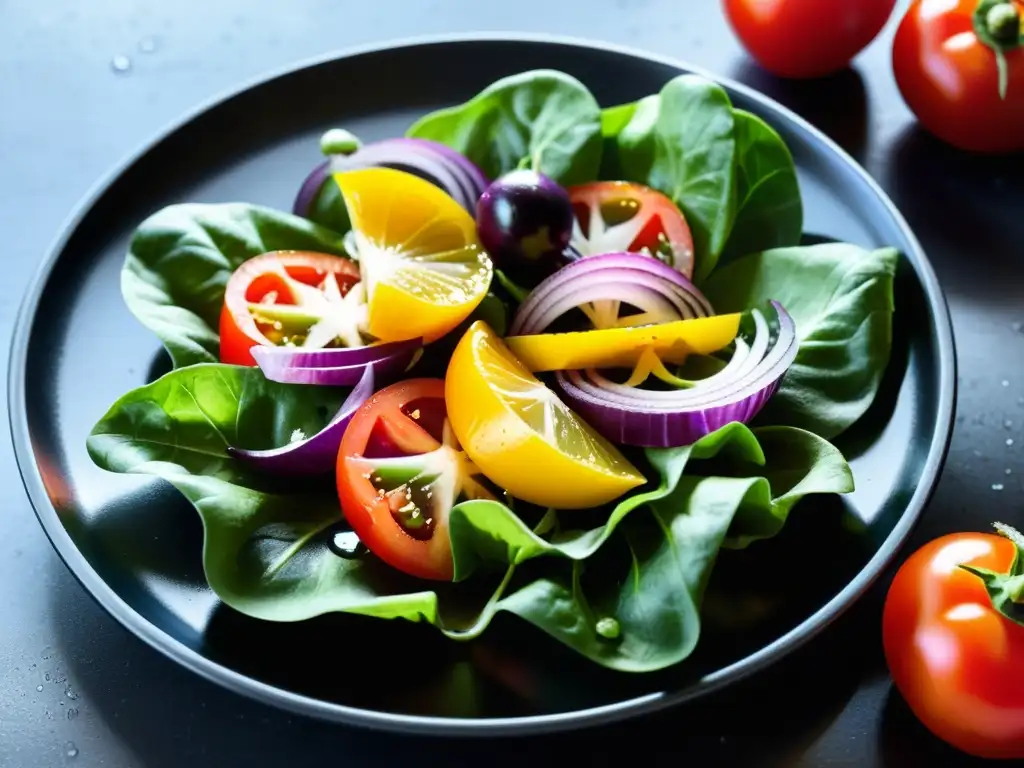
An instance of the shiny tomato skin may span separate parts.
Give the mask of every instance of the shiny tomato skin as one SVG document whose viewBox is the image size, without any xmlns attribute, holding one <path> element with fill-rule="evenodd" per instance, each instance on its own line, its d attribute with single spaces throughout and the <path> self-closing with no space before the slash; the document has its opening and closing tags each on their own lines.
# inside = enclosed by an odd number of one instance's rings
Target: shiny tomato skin
<svg viewBox="0 0 1024 768">
<path fill-rule="evenodd" d="M 893 47 L 893 70 L 902 96 L 923 127 L 940 139 L 958 148 L 972 152 L 1001 153 L 1024 149 L 1024 46 L 1007 53 L 1008 85 L 1006 100 L 1000 99 L 997 62 L 994 52 L 979 40 L 974 30 L 972 16 L 978 0 L 948 0 L 938 3 L 915 0 L 898 26 Z M 1024 4 L 1017 2 L 1018 8 L 1024 13 Z"/>
<path fill-rule="evenodd" d="M 387 445 L 398 448 L 404 455 L 416 455 L 436 450 L 441 445 L 437 438 L 404 413 L 405 406 L 414 402 L 419 410 L 431 409 L 431 413 L 423 415 L 424 421 L 442 423 L 445 415 L 444 380 L 420 378 L 398 382 L 377 392 L 358 410 L 346 429 L 339 448 L 336 471 L 336 483 L 343 514 L 362 543 L 376 556 L 396 569 L 422 579 L 451 581 L 454 569 L 446 520 L 440 520 L 430 539 L 421 540 L 409 535 L 393 517 L 387 501 L 377 491 L 358 459 L 368 455 L 368 449 L 378 435 L 383 436 Z"/>
<path fill-rule="evenodd" d="M 568 193 L 577 223 L 586 237 L 590 235 L 589 207 L 596 205 L 598 209 L 619 204 L 630 204 L 636 206 L 638 227 L 628 242 L 617 242 L 615 246 L 599 249 L 598 252 L 630 251 L 635 252 L 647 251 L 653 255 L 661 252 L 659 258 L 670 261 L 672 266 L 689 278 L 693 271 L 693 244 L 692 233 L 684 215 L 670 198 L 658 191 L 639 183 L 619 181 L 598 181 L 570 187 Z"/>
<path fill-rule="evenodd" d="M 891 15 L 895 5 L 895 0 L 724 0 L 724 8 L 730 25 L 746 49 L 761 66 L 780 77 L 793 78 L 821 77 L 841 70 L 878 35 Z"/>
<path fill-rule="evenodd" d="M 1024 627 L 1002 616 L 993 606 L 981 579 L 957 566 L 967 564 L 1003 573 L 1009 571 L 1016 551 L 1013 543 L 1002 537 L 978 532 L 944 536 L 921 547 L 901 566 L 889 590 L 883 612 L 883 642 L 885 655 L 893 680 L 915 715 L 937 736 L 968 754 L 988 758 L 1024 758 Z"/>
<path fill-rule="evenodd" d="M 225 288 L 224 301 L 219 319 L 220 359 L 222 363 L 255 367 L 256 363 L 249 349 L 257 345 L 274 345 L 260 331 L 247 308 L 247 301 L 259 301 L 259 294 L 265 294 L 275 288 L 282 296 L 276 303 L 293 303 L 289 297 L 290 292 L 280 277 L 282 271 L 300 282 L 313 285 L 328 272 L 333 272 L 338 280 L 341 290 L 345 292 L 360 279 L 359 267 L 349 259 L 329 254 L 300 251 L 275 251 L 259 255 L 244 262 L 232 273 Z"/>
</svg>

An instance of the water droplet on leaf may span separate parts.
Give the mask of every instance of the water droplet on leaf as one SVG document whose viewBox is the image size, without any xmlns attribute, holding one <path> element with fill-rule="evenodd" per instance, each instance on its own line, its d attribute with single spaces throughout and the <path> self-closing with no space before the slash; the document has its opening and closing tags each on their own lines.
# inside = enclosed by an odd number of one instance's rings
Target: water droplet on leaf
<svg viewBox="0 0 1024 768">
<path fill-rule="evenodd" d="M 355 559 L 361 557 L 369 551 L 353 531 L 339 531 L 332 536 L 329 540 L 328 547 L 333 553 L 345 559 Z"/>
<path fill-rule="evenodd" d="M 595 631 L 600 637 L 611 640 L 616 639 L 620 636 L 621 630 L 619 622 L 615 619 L 611 617 L 605 617 L 596 622 Z"/>
</svg>

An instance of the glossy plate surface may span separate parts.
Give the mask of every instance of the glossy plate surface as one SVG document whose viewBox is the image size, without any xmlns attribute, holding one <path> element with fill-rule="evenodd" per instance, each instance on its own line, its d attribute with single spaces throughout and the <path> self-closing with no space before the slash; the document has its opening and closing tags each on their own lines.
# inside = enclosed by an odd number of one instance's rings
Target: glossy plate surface
<svg viewBox="0 0 1024 768">
<path fill-rule="evenodd" d="M 675 669 L 637 677 L 603 671 L 516 619 L 500 615 L 482 639 L 467 645 L 445 640 L 433 628 L 336 615 L 291 625 L 258 622 L 222 606 L 205 584 L 201 564 L 202 528 L 191 506 L 173 489 L 151 478 L 109 474 L 92 465 L 84 447 L 88 431 L 119 395 L 164 373 L 170 365 L 157 339 L 132 317 L 120 296 L 119 275 L 131 231 L 148 214 L 171 203 L 246 201 L 288 210 L 298 185 L 318 159 L 318 138 L 326 128 L 341 124 L 367 141 L 401 134 L 414 119 L 437 107 L 461 102 L 495 79 L 522 70 L 551 67 L 583 80 L 603 105 L 623 103 L 659 90 L 666 80 L 690 68 L 630 51 L 568 40 L 476 36 L 408 42 L 319 61 L 265 79 L 196 112 L 134 157 L 102 184 L 67 225 L 26 297 L 11 353 L 10 414 L 18 461 L 36 513 L 57 551 L 90 593 L 131 631 L 181 664 L 238 692 L 300 713 L 382 729 L 451 734 L 524 733 L 578 727 L 633 716 L 701 695 L 757 671 L 813 636 L 855 600 L 889 563 L 924 508 L 946 456 L 955 398 L 955 354 L 947 308 L 933 271 L 905 222 L 875 183 L 828 139 L 790 112 L 747 88 L 724 81 L 736 106 L 761 115 L 780 132 L 795 156 L 805 202 L 807 240 L 840 239 L 868 247 L 893 246 L 900 250 L 892 358 L 879 397 L 869 413 L 837 442 L 853 466 L 858 488 L 847 500 L 810 498 L 798 506 L 782 536 L 742 553 L 723 553 L 706 601 L 704 633 L 695 656 Z"/>
</svg>

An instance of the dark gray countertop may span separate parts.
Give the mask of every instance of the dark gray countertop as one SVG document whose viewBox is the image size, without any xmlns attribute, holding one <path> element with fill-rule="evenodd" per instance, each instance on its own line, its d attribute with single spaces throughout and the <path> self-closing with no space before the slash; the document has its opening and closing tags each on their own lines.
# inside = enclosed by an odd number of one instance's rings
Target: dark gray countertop
<svg viewBox="0 0 1024 768">
<path fill-rule="evenodd" d="M 896 19 L 849 71 L 824 84 L 783 84 L 764 75 L 743 56 L 713 0 L 520 0 L 502 4 L 468 0 L 376 0 L 372 3 L 308 0 L 277 3 L 234 0 L 43 0 L 0 5 L 0 230 L 4 238 L 0 326 L 6 344 L 24 286 L 77 201 L 115 164 L 171 121 L 216 94 L 286 64 L 353 45 L 428 33 L 487 31 L 543 32 L 606 40 L 670 55 L 752 84 L 801 112 L 843 144 L 887 189 L 915 229 L 945 286 L 953 310 L 961 370 L 959 413 L 946 473 L 912 544 L 957 528 L 976 528 L 988 519 L 1020 520 L 1024 440 L 1024 307 L 1020 299 L 1024 276 L 1024 175 L 1021 161 L 964 159 L 915 130 L 891 74 L 888 49 Z M 829 631 L 770 672 L 711 702 L 599 733 L 487 744 L 388 737 L 302 720 L 244 700 L 190 675 L 132 637 L 95 605 L 55 555 L 33 516 L 17 474 L 9 441 L 0 441 L 0 595 L 0 766 L 155 766 L 348 765 L 515 763 L 553 761 L 552 745 L 574 760 L 600 765 L 610 759 L 610 745 L 687 757 L 692 764 L 911 766 L 961 762 L 915 723 L 890 685 L 881 657 L 879 623 L 884 582 Z M 780 707 L 780 691 L 800 702 Z"/>
</svg>

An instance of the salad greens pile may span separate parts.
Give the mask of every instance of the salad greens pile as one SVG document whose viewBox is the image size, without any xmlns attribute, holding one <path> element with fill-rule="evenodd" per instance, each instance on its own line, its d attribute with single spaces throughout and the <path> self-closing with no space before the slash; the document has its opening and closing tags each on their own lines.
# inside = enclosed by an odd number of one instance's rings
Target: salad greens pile
<svg viewBox="0 0 1024 768">
<path fill-rule="evenodd" d="M 896 251 L 836 243 L 801 247 L 803 210 L 792 156 L 781 138 L 763 119 L 733 107 L 721 86 L 695 75 L 678 76 L 652 97 L 602 109 L 583 84 L 559 71 L 535 71 L 504 78 L 465 103 L 422 117 L 407 136 L 439 142 L 463 154 L 491 178 L 528 168 L 566 185 L 605 179 L 639 182 L 665 194 L 684 214 L 693 236 L 694 280 L 718 313 L 743 312 L 773 299 L 784 306 L 795 323 L 799 350 L 779 389 L 749 426 L 734 421 L 686 446 L 637 450 L 629 455 L 649 482 L 603 508 L 571 513 L 485 499 L 463 501 L 452 508 L 448 524 L 454 570 L 452 583 L 433 583 L 401 573 L 357 547 L 345 526 L 333 480 L 303 483 L 261 472 L 230 449 L 275 449 L 326 427 L 348 394 L 347 388 L 271 382 L 258 367 L 220 363 L 220 325 L 229 278 L 247 260 L 280 249 L 351 256 L 345 233 L 300 216 L 242 203 L 173 205 L 146 219 L 134 235 L 122 274 L 122 293 L 132 313 L 162 341 L 173 361 L 173 371 L 120 397 L 94 427 L 86 445 L 95 464 L 112 472 L 154 475 L 172 484 L 195 505 L 205 528 L 203 562 L 209 585 L 226 605 L 261 620 L 291 622 L 335 611 L 432 623 L 452 639 L 476 638 L 499 610 L 518 615 L 587 658 L 612 669 L 633 672 L 655 671 L 686 660 L 699 640 L 701 600 L 721 548 L 744 548 L 778 534 L 795 504 L 808 495 L 852 492 L 852 472 L 833 439 L 861 418 L 876 396 L 890 353 Z M 498 272 L 490 294 L 460 329 L 482 316 L 498 331 L 524 293 Z M 329 211 L 332 226 L 347 218 Z"/>
</svg>

